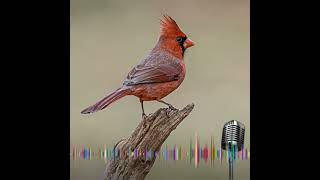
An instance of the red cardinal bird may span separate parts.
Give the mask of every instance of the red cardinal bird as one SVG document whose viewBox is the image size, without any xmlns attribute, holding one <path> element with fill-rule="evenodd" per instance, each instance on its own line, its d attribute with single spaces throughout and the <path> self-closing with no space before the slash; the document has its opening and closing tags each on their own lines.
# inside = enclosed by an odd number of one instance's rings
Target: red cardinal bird
<svg viewBox="0 0 320 180">
<path fill-rule="evenodd" d="M 186 72 L 185 64 L 183 58 L 186 49 L 194 45 L 194 44 L 180 29 L 175 21 L 170 17 L 165 14 L 163 18 L 160 22 L 161 26 L 161 31 L 159 39 L 156 45 L 145 59 L 144 59 L 129 72 L 121 87 L 95 104 L 85 109 L 80 113 L 84 114 L 93 113 L 103 109 L 115 101 L 127 95 L 133 95 L 139 98 L 141 105 L 143 118 L 146 116 L 144 111 L 143 102 L 146 101 L 157 101 L 168 105 L 170 109 L 176 109 L 170 104 L 161 100 L 166 96 L 178 88 L 184 79 Z"/>
</svg>

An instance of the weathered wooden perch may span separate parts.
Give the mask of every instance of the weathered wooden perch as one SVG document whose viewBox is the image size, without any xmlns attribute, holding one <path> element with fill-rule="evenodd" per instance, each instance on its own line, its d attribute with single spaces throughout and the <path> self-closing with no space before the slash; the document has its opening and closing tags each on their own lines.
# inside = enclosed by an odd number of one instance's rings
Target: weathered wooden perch
<svg viewBox="0 0 320 180">
<path fill-rule="evenodd" d="M 188 105 L 181 110 L 171 110 L 168 108 L 162 108 L 158 109 L 155 113 L 151 114 L 141 121 L 132 134 L 128 138 L 120 140 L 115 146 L 114 148 L 119 150 L 121 154 L 115 157 L 107 163 L 107 167 L 105 173 L 105 180 L 143 180 L 147 174 L 148 174 L 154 163 L 156 158 L 155 156 L 146 159 L 145 156 L 140 154 L 138 157 L 132 156 L 132 153 L 135 150 L 139 152 L 145 152 L 145 150 L 153 152 L 157 152 L 160 150 L 161 146 L 170 134 L 184 119 L 194 108 L 194 103 Z M 127 153 L 130 151 L 131 153 Z"/>
</svg>

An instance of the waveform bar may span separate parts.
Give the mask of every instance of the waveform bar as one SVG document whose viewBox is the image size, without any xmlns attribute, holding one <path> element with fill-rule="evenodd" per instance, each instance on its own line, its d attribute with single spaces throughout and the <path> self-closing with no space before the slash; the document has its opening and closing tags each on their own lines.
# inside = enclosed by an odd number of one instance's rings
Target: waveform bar
<svg viewBox="0 0 320 180">
<path fill-rule="evenodd" d="M 135 149 L 132 152 L 130 149 L 126 150 L 114 148 L 109 148 L 105 145 L 101 146 L 93 146 L 96 148 L 92 148 L 92 146 L 84 147 L 79 147 L 73 146 L 70 156 L 72 160 L 99 160 L 103 159 L 105 162 L 112 159 L 116 158 L 120 158 L 123 156 L 130 156 L 136 158 L 142 158 L 146 160 L 150 160 L 156 158 L 166 161 L 171 160 L 175 161 L 182 160 L 188 160 L 190 165 L 194 159 L 194 164 L 196 168 L 200 165 L 200 161 L 204 161 L 206 164 L 210 161 L 212 167 L 214 161 L 218 160 L 222 163 L 225 159 L 226 163 L 231 158 L 236 161 L 237 160 L 248 160 L 250 156 L 250 152 L 242 146 L 241 151 L 238 151 L 237 146 L 228 147 L 224 150 L 220 148 L 216 148 L 214 144 L 213 138 L 211 135 L 210 147 L 206 144 L 202 145 L 199 142 L 198 135 L 195 131 L 195 141 L 193 145 L 191 137 L 190 139 L 189 148 L 185 148 L 179 145 L 175 145 L 170 149 L 167 143 L 159 152 L 155 152 L 150 149 L 141 150 Z M 97 148 L 97 151 L 92 150 Z"/>
<path fill-rule="evenodd" d="M 203 148 L 199 144 L 195 144 L 198 145 L 194 148 L 190 147 L 189 151 L 183 148 L 182 146 L 174 145 L 172 149 L 167 147 L 162 151 L 158 152 L 154 152 L 150 149 L 148 150 L 138 151 L 136 148 L 133 152 L 127 151 L 122 151 L 118 149 L 114 149 L 102 148 L 98 147 L 96 152 L 90 147 L 82 147 L 78 148 L 74 146 L 71 154 L 72 160 L 83 159 L 83 160 L 104 159 L 110 159 L 123 156 L 123 155 L 127 156 L 129 155 L 138 158 L 139 156 L 145 159 L 151 159 L 155 157 L 164 160 L 173 160 L 175 161 L 188 159 L 191 162 L 194 158 L 194 162 L 196 166 L 199 164 L 200 160 L 204 160 L 206 162 L 209 160 L 222 160 L 232 158 L 235 160 L 248 160 L 249 156 L 249 153 L 247 149 L 239 151 L 239 152 L 235 151 L 236 146 L 234 149 L 225 150 L 221 149 L 222 148 L 217 149 L 213 146 L 212 150 L 205 144 Z"/>
<path fill-rule="evenodd" d="M 227 163 L 229 158 L 233 158 L 235 160 L 248 160 L 250 155 L 247 149 L 243 149 L 238 152 L 235 147 L 225 150 L 216 148 L 213 144 L 209 148 L 207 145 L 201 146 L 197 140 L 195 140 L 194 149 L 190 143 L 189 149 L 183 148 L 182 146 L 174 145 L 171 149 L 166 144 L 164 148 L 157 152 L 153 152 L 150 148 L 149 150 L 145 149 L 140 151 L 136 149 L 133 151 L 128 150 L 124 151 L 118 149 L 102 147 L 98 147 L 95 152 L 91 146 L 85 147 L 78 147 L 74 146 L 70 155 L 73 160 L 104 160 L 106 161 L 123 156 L 132 156 L 135 158 L 139 157 L 148 160 L 155 158 L 166 161 L 171 160 L 175 161 L 184 160 L 189 160 L 190 164 L 194 160 L 195 167 L 199 166 L 200 161 L 204 161 L 206 164 L 209 161 L 214 162 L 212 161 L 218 160 L 222 161 L 226 160 Z"/>
</svg>

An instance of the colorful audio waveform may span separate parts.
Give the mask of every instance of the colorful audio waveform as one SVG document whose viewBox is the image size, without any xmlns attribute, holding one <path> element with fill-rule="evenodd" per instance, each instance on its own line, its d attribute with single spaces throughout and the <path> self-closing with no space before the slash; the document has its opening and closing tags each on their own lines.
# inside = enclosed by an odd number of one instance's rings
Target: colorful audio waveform
<svg viewBox="0 0 320 180">
<path fill-rule="evenodd" d="M 174 145 L 170 148 L 167 144 L 157 152 L 153 152 L 152 150 L 147 150 L 139 151 L 136 149 L 132 151 L 130 150 L 122 150 L 115 148 L 107 148 L 106 145 L 101 146 L 97 146 L 79 147 L 73 146 L 72 152 L 70 155 L 72 160 L 102 160 L 107 161 L 117 157 L 121 158 L 121 156 L 127 156 L 129 155 L 135 158 L 141 157 L 146 160 L 150 160 L 153 158 L 157 158 L 161 160 L 171 160 L 175 161 L 180 160 L 189 160 L 190 164 L 194 160 L 195 165 L 197 168 L 202 159 L 206 164 L 208 161 L 221 160 L 219 161 L 228 160 L 232 158 L 235 160 L 249 160 L 250 152 L 246 149 L 242 148 L 241 152 L 237 150 L 237 146 L 233 146 L 228 149 L 224 150 L 220 148 L 216 148 L 213 142 L 212 136 L 210 146 L 207 145 L 201 146 L 196 133 L 195 138 L 194 148 L 193 145 L 192 140 L 190 140 L 189 148 L 183 148 L 182 146 Z"/>
</svg>

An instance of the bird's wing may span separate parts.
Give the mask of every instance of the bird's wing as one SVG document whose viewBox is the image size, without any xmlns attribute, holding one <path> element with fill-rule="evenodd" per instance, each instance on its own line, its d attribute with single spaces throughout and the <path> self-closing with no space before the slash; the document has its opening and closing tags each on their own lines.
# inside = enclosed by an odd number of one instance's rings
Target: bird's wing
<svg viewBox="0 0 320 180">
<path fill-rule="evenodd" d="M 165 58 L 163 59 L 157 59 L 160 61 L 153 61 L 150 63 L 145 63 L 138 65 L 131 70 L 126 79 L 124 82 L 124 85 L 129 85 L 127 86 L 141 84 L 157 83 L 174 81 L 179 79 L 180 75 L 183 70 L 179 60 L 175 59 L 169 59 Z"/>
</svg>

